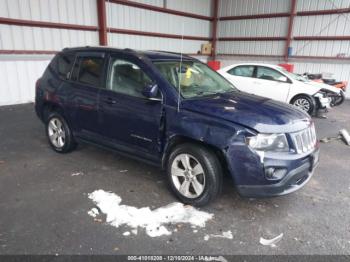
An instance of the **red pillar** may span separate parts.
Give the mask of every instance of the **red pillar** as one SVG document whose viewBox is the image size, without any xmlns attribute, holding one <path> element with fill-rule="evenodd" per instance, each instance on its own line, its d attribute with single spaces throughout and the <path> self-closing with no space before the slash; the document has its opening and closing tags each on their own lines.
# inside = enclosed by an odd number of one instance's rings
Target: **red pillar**
<svg viewBox="0 0 350 262">
<path fill-rule="evenodd" d="M 211 57 L 212 55 L 212 60 L 215 60 L 216 58 L 216 53 L 217 35 L 217 30 L 218 14 L 219 0 L 213 0 L 213 13 L 212 30 L 212 52 Z"/>
<path fill-rule="evenodd" d="M 286 41 L 284 53 L 284 58 L 285 62 L 288 62 L 288 49 L 290 45 L 292 37 L 292 32 L 294 20 L 294 18 L 296 14 L 296 4 L 297 0 L 291 0 L 291 7 L 289 19 L 288 28 L 287 38 Z"/>
<path fill-rule="evenodd" d="M 106 20 L 107 22 L 106 15 L 106 7 L 105 0 L 97 0 L 97 4 L 98 20 L 99 39 L 99 44 L 103 46 L 105 46 L 108 44 L 107 41 L 107 29 Z"/>
</svg>

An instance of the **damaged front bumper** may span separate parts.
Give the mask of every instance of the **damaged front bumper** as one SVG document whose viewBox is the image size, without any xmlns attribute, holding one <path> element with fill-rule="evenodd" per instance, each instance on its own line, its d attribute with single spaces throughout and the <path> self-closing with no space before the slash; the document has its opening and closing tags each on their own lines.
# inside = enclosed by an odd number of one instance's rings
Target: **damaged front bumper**
<svg viewBox="0 0 350 262">
<path fill-rule="evenodd" d="M 331 106 L 332 98 L 324 95 L 320 93 L 318 93 L 314 95 L 315 98 L 318 106 L 320 109 L 324 109 L 332 107 Z"/>
<path fill-rule="evenodd" d="M 234 180 L 238 192 L 241 196 L 248 197 L 267 197 L 285 195 L 293 192 L 303 187 L 310 180 L 319 161 L 319 149 L 317 145 L 311 152 L 302 155 L 293 153 L 275 153 L 262 155 L 241 146 L 243 147 L 228 152 L 231 158 L 228 162 L 230 171 Z M 270 170 L 274 170 L 274 172 L 284 172 L 279 180 L 266 177 Z M 250 155 L 249 160 L 238 159 L 234 156 L 240 155 L 244 152 L 246 155 L 250 150 Z"/>
<path fill-rule="evenodd" d="M 315 167 L 318 165 L 318 159 L 319 149 L 307 158 L 305 162 L 298 167 L 290 171 L 282 180 L 275 184 L 267 185 L 238 185 L 237 189 L 240 195 L 247 197 L 265 197 L 285 195 L 296 191 L 303 187 L 311 178 L 314 172 Z"/>
</svg>

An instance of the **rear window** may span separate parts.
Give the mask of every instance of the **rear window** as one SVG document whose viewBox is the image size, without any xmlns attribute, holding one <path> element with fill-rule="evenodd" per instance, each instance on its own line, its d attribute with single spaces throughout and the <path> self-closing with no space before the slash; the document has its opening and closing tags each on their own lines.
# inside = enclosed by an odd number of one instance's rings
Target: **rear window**
<svg viewBox="0 0 350 262">
<path fill-rule="evenodd" d="M 253 77 L 254 70 L 254 66 L 237 66 L 228 71 L 229 74 L 237 76 L 248 77 Z"/>
<path fill-rule="evenodd" d="M 71 80 L 79 82 L 85 84 L 97 87 L 101 87 L 101 79 L 103 72 L 103 68 L 104 58 L 98 57 L 80 57 L 75 64 L 71 79 Z"/>
<path fill-rule="evenodd" d="M 69 73 L 70 73 L 75 59 L 75 55 L 73 54 L 59 54 L 57 57 L 57 70 L 60 77 L 64 79 L 68 79 L 69 77 Z"/>
</svg>

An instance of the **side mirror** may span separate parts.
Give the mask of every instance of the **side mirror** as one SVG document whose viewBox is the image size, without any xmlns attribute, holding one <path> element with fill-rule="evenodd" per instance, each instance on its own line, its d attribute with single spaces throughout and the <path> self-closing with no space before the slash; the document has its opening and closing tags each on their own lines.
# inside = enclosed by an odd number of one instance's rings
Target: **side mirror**
<svg viewBox="0 0 350 262">
<path fill-rule="evenodd" d="M 159 99 L 158 96 L 158 90 L 159 92 L 158 85 L 156 84 L 150 84 L 145 86 L 142 92 L 143 96 L 144 96 L 150 99 L 151 100 L 161 101 L 160 97 Z"/>
</svg>

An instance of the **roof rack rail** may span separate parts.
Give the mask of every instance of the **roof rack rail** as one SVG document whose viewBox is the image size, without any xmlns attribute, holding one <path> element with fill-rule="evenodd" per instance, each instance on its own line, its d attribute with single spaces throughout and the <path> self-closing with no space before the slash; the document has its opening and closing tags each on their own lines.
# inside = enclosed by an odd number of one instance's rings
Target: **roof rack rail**
<svg viewBox="0 0 350 262">
<path fill-rule="evenodd" d="M 136 50 L 129 48 L 124 48 L 124 51 L 130 51 L 128 52 L 138 53 Z"/>
</svg>

